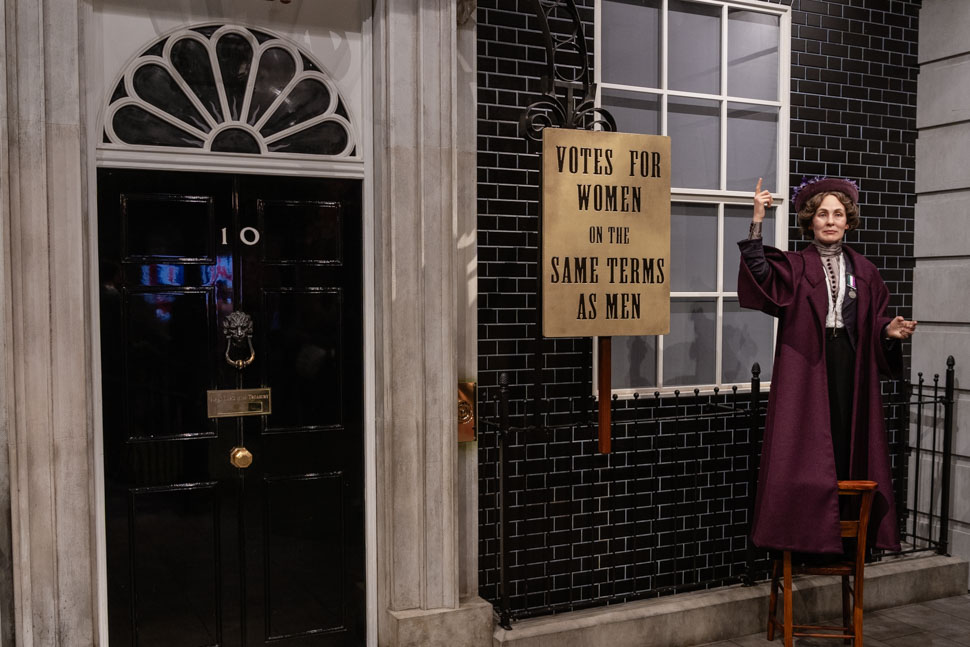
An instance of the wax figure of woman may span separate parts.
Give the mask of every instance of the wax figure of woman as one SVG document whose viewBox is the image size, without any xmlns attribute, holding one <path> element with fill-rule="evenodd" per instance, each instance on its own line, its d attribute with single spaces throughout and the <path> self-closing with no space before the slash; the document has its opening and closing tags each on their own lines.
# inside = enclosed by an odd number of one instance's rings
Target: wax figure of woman
<svg viewBox="0 0 970 647">
<path fill-rule="evenodd" d="M 837 480 L 872 480 L 878 483 L 870 520 L 870 546 L 897 551 L 899 544 L 879 379 L 901 371 L 900 341 L 913 335 L 917 322 L 886 315 L 890 294 L 872 262 L 842 243 L 845 232 L 859 225 L 858 188 L 853 181 L 818 177 L 799 186 L 792 200 L 801 230 L 813 242 L 800 252 L 782 251 L 762 244 L 760 227 L 772 199 L 759 180 L 755 194 L 753 218 L 748 239 L 739 243 L 743 260 L 739 272 L 738 290 L 740 305 L 778 317 L 779 323 L 751 539 L 760 547 L 804 553 L 842 553 Z"/>
</svg>

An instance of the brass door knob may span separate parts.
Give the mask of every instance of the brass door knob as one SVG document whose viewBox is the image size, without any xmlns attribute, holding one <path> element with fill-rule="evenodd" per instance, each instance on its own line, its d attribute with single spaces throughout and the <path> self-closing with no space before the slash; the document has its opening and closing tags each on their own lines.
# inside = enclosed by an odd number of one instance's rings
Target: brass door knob
<svg viewBox="0 0 970 647">
<path fill-rule="evenodd" d="M 230 453 L 230 461 L 235 468 L 243 469 L 247 468 L 252 464 L 253 456 L 251 452 L 244 447 L 234 447 Z"/>
</svg>

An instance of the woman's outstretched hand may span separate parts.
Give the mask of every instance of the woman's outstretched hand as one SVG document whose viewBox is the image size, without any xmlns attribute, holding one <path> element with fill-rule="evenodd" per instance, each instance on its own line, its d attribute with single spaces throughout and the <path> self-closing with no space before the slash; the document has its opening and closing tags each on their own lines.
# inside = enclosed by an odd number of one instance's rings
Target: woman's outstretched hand
<svg viewBox="0 0 970 647">
<path fill-rule="evenodd" d="M 766 214 L 766 209 L 772 205 L 772 199 L 770 191 L 766 190 L 762 190 L 762 182 L 763 178 L 759 178 L 755 191 L 753 213 L 753 218 L 754 222 L 762 222 Z"/>
<path fill-rule="evenodd" d="M 912 336 L 915 331 L 918 322 L 906 320 L 901 316 L 896 316 L 886 327 L 886 334 L 889 338 L 902 340 L 907 339 Z"/>
</svg>

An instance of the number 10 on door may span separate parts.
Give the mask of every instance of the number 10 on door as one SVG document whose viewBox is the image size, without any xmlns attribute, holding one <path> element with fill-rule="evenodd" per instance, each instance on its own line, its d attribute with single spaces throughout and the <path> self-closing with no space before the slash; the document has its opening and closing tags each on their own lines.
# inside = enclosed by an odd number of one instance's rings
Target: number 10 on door
<svg viewBox="0 0 970 647">
<path fill-rule="evenodd" d="M 239 238 L 242 243 L 249 246 L 257 244 L 260 238 L 260 234 L 258 230 L 248 226 L 243 228 L 239 232 Z M 227 228 L 221 228 L 221 241 L 223 245 L 228 245 Z"/>
</svg>

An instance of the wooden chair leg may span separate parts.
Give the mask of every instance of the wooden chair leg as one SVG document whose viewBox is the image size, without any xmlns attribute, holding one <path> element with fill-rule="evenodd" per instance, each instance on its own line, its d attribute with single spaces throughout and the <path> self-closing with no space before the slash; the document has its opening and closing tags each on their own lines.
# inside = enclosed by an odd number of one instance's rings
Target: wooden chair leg
<svg viewBox="0 0 970 647">
<path fill-rule="evenodd" d="M 853 616 L 853 608 L 850 597 L 849 576 L 842 576 L 842 622 L 847 632 L 851 625 L 850 621 Z M 851 639 L 847 639 L 843 642 L 847 645 L 851 644 Z"/>
<path fill-rule="evenodd" d="M 792 591 L 792 572 L 791 555 L 790 551 L 785 551 L 783 568 L 784 576 L 783 602 L 784 606 L 784 647 L 793 647 L 794 630 L 793 626 Z"/>
<path fill-rule="evenodd" d="M 857 567 L 856 575 L 853 582 L 854 588 L 853 612 L 854 638 L 853 643 L 854 647 L 863 647 L 863 588 L 864 584 L 863 569 L 861 562 Z"/>
<path fill-rule="evenodd" d="M 777 598 L 779 578 L 779 560 L 775 559 L 772 563 L 772 570 L 770 587 L 769 608 L 766 637 L 767 641 L 774 641 L 775 621 L 777 617 Z"/>
</svg>

